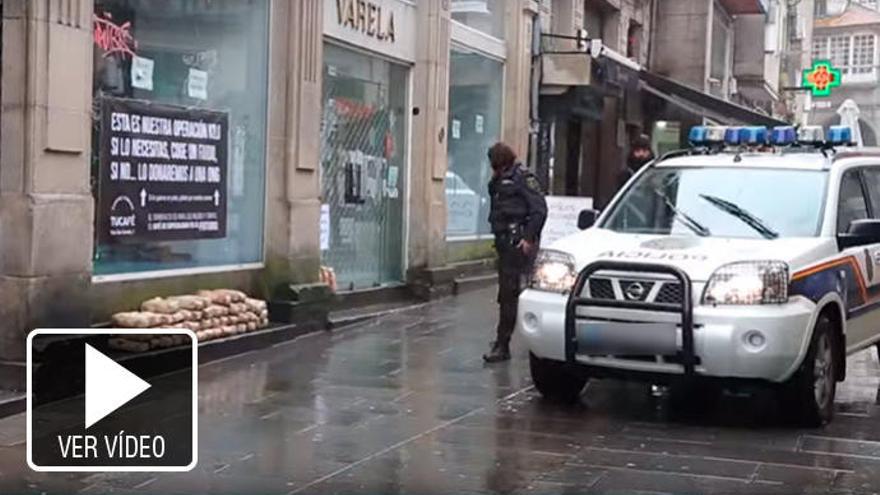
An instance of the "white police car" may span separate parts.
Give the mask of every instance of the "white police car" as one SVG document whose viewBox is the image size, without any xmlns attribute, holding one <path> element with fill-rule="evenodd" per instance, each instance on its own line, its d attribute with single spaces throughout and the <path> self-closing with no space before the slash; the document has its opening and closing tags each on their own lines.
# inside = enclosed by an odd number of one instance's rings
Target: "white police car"
<svg viewBox="0 0 880 495">
<path fill-rule="evenodd" d="M 517 328 L 529 348 L 532 377 L 537 389 L 548 398 L 576 401 L 589 377 L 617 377 L 657 381 L 686 376 L 780 384 L 779 390 L 798 421 L 818 426 L 832 419 L 836 382 L 845 379 L 846 355 L 880 343 L 880 193 L 880 152 L 845 147 L 851 140 L 850 128 L 833 126 L 826 141 L 821 127 L 738 128 L 696 127 L 690 133 L 693 149 L 666 156 L 639 171 L 601 213 L 582 211 L 579 224 L 584 231 L 555 242 L 540 252 L 529 286 L 520 297 Z"/>
</svg>

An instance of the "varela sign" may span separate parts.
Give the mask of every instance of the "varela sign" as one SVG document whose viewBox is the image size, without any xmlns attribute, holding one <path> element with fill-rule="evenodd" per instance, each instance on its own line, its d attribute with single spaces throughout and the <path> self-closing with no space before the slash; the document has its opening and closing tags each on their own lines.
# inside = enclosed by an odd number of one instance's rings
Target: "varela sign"
<svg viewBox="0 0 880 495">
<path fill-rule="evenodd" d="M 358 31 L 382 41 L 396 42 L 394 12 L 390 9 L 385 11 L 379 3 L 363 0 L 336 0 L 337 8 L 337 20 L 341 26 Z"/>
</svg>

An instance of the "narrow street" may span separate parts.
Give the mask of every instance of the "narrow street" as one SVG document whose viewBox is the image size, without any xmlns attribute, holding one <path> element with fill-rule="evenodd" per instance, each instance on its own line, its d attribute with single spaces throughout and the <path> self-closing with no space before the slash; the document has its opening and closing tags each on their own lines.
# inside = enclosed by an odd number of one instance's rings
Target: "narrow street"
<svg viewBox="0 0 880 495">
<path fill-rule="evenodd" d="M 193 472 L 180 474 L 43 474 L 30 471 L 25 464 L 25 415 L 0 419 L 0 493 L 150 493 L 273 494 L 302 493 L 652 493 L 872 493 L 880 491 L 880 432 L 876 427 L 880 409 L 876 404 L 880 372 L 875 354 L 867 351 L 852 358 L 850 377 L 838 392 L 838 416 L 832 425 L 822 430 L 800 430 L 785 426 L 772 399 L 727 394 L 709 410 L 666 397 L 655 397 L 648 386 L 607 381 L 590 383 L 581 406 L 570 408 L 545 403 L 530 385 L 526 356 L 520 351 L 512 363 L 486 368 L 480 358 L 494 323 L 492 288 L 412 309 L 356 328 L 310 335 L 269 349 L 239 356 L 200 367 L 200 463 Z"/>
</svg>

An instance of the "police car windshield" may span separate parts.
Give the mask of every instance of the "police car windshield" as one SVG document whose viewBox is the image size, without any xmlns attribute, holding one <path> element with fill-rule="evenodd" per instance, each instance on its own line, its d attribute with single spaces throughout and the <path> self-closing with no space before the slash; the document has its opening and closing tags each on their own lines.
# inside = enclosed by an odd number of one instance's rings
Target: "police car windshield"
<svg viewBox="0 0 880 495">
<path fill-rule="evenodd" d="M 780 237 L 812 237 L 818 235 L 824 202 L 827 172 L 816 170 L 737 168 L 653 168 L 645 172 L 613 206 L 602 227 L 618 232 L 653 234 L 678 234 L 703 236 L 772 239 Z"/>
</svg>

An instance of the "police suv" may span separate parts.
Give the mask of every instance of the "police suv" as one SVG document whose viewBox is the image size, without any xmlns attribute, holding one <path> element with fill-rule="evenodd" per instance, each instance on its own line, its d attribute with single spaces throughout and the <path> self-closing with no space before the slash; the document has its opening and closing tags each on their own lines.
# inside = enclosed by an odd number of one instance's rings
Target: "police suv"
<svg viewBox="0 0 880 495">
<path fill-rule="evenodd" d="M 826 140 L 822 127 L 732 128 L 699 126 L 690 131 L 692 149 L 667 155 L 640 170 L 601 212 L 581 211 L 579 227 L 586 230 L 562 239 L 540 251 L 529 285 L 519 299 L 517 327 L 529 350 L 532 378 L 537 389 L 549 399 L 576 401 L 590 376 L 659 381 L 690 377 L 777 384 L 785 405 L 799 422 L 818 426 L 832 419 L 836 384 L 846 376 L 846 355 L 880 343 L 880 191 L 880 151 L 851 148 L 851 128 L 831 126 Z"/>
</svg>

